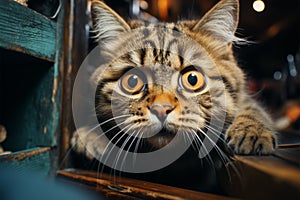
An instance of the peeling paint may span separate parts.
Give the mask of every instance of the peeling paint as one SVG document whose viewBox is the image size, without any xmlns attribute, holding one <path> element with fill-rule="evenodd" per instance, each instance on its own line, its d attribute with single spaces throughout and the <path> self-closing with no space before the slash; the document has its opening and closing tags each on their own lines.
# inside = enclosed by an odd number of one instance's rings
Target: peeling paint
<svg viewBox="0 0 300 200">
<path fill-rule="evenodd" d="M 0 47 L 20 52 L 31 55 L 35 57 L 50 61 L 54 61 L 56 46 L 55 42 L 56 36 L 56 23 L 50 20 L 44 16 L 32 11 L 32 10 L 12 1 L 5 0 L 1 0 L 0 3 Z M 11 28 L 16 27 L 18 28 Z"/>
<path fill-rule="evenodd" d="M 21 161 L 25 159 L 30 158 L 36 155 L 47 152 L 51 150 L 51 148 L 47 147 L 43 148 L 39 148 L 23 151 L 21 151 L 16 153 L 12 153 L 7 155 L 4 155 L 0 157 L 0 161 L 4 161 L 5 160 L 7 161 L 12 160 L 10 161 L 16 160 Z"/>
<path fill-rule="evenodd" d="M 51 96 L 51 100 L 52 102 L 55 106 L 56 100 L 57 99 L 55 99 L 58 87 L 58 77 L 55 77 L 53 81 L 52 98 Z"/>
<path fill-rule="evenodd" d="M 46 136 L 47 133 L 47 127 L 45 125 L 43 131 Z"/>
</svg>

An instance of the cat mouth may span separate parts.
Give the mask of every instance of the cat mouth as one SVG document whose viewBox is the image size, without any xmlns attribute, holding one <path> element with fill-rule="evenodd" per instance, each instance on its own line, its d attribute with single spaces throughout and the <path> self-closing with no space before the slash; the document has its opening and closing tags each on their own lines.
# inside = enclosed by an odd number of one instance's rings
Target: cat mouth
<svg viewBox="0 0 300 200">
<path fill-rule="evenodd" d="M 156 137 L 154 136 L 159 137 L 174 137 L 176 133 L 172 132 L 174 131 L 169 130 L 165 127 L 163 127 L 158 133 L 153 136 Z"/>
<path fill-rule="evenodd" d="M 175 136 L 176 134 L 177 133 L 166 128 L 162 128 L 160 131 L 151 137 L 147 138 L 147 140 L 151 145 L 153 147 L 158 149 L 163 147 L 169 144 Z"/>
</svg>

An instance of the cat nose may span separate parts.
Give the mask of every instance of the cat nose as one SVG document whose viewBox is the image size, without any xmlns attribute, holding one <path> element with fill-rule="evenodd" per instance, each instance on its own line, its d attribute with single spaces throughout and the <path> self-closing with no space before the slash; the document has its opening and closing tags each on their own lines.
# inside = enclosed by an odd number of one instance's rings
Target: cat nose
<svg viewBox="0 0 300 200">
<path fill-rule="evenodd" d="M 150 107 L 151 114 L 152 113 L 157 116 L 158 119 L 162 122 L 164 122 L 167 117 L 167 116 L 174 108 L 175 107 L 169 104 L 162 104 L 164 105 L 159 104 L 155 104 Z"/>
</svg>

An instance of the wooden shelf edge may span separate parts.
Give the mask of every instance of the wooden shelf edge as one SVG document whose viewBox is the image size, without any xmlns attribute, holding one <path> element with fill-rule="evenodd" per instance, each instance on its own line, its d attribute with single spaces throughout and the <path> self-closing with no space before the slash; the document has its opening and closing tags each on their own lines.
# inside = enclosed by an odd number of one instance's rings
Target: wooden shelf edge
<svg viewBox="0 0 300 200">
<path fill-rule="evenodd" d="M 26 158 L 29 158 L 39 154 L 45 153 L 51 151 L 51 148 L 49 147 L 43 147 L 39 148 L 34 148 L 26 150 L 15 152 L 8 154 L 7 154 L 0 156 L 0 162 L 5 160 L 6 161 L 12 160 L 16 160 L 20 161 Z"/>
<path fill-rule="evenodd" d="M 132 198 L 153 199 L 165 199 L 172 200 L 179 199 L 204 200 L 210 199 L 217 200 L 234 199 L 228 197 L 218 196 L 218 195 L 199 192 L 180 188 L 148 182 L 140 180 L 130 179 L 128 178 L 111 176 L 107 174 L 100 174 L 95 172 L 87 171 L 72 169 L 68 169 L 64 170 L 61 170 L 57 172 L 58 177 L 70 179 L 73 182 L 78 182 L 87 185 L 97 191 L 107 196 L 127 196 Z"/>
<path fill-rule="evenodd" d="M 47 177 L 48 176 L 51 169 L 51 153 L 53 149 L 49 147 L 42 147 L 40 148 L 34 148 L 22 151 L 15 152 L 7 155 L 0 156 L 0 170 L 4 171 L 8 170 L 18 174 L 23 174 L 31 172 L 33 172 L 39 176 L 43 177 Z"/>
<path fill-rule="evenodd" d="M 279 180 L 285 181 L 299 188 L 299 192 L 300 190 L 300 168 L 292 165 L 276 157 L 270 156 L 260 156 L 262 157 L 254 156 L 235 156 L 235 160 L 241 164 L 245 165 L 262 172 L 271 176 Z"/>
</svg>

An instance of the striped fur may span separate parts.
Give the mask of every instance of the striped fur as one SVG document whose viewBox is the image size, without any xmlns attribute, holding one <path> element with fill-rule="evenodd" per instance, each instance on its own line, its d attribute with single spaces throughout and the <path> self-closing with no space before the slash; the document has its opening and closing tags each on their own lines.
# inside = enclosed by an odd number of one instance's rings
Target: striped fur
<svg viewBox="0 0 300 200">
<path fill-rule="evenodd" d="M 225 125 L 220 138 L 238 154 L 268 154 L 273 152 L 277 145 L 276 135 L 269 115 L 251 98 L 246 89 L 244 72 L 238 67 L 232 51 L 232 44 L 244 41 L 234 36 L 237 26 L 239 5 L 237 0 L 222 0 L 214 7 L 199 21 L 180 21 L 176 23 L 168 23 L 148 24 L 138 21 L 132 21 L 127 23 L 119 16 L 102 2 L 94 0 L 92 7 L 96 34 L 104 57 L 111 62 L 103 64 L 107 69 L 100 74 L 99 69 L 95 71 L 91 80 L 93 84 L 97 84 L 96 99 L 96 107 L 99 123 L 114 118 L 111 106 L 119 116 L 128 114 L 131 115 L 121 122 L 131 128 L 123 129 L 129 132 L 145 134 L 155 132 L 161 133 L 146 139 L 153 148 L 160 148 L 169 143 L 175 133 L 180 134 L 196 133 L 201 135 L 201 131 L 209 129 L 209 121 L 213 115 L 219 115 L 226 114 Z M 142 72 L 147 83 L 143 91 L 134 95 L 124 93 L 120 88 L 120 80 L 122 76 L 132 69 L 137 69 Z M 179 80 L 183 71 L 194 65 L 205 77 L 205 87 L 199 91 L 191 93 L 182 88 Z M 151 107 L 157 104 L 166 104 L 173 108 L 168 114 L 165 122 L 161 123 L 151 111 Z M 109 130 L 117 124 L 113 121 L 101 127 L 105 130 Z M 120 128 L 111 130 L 108 136 L 113 139 Z M 86 145 L 92 141 L 85 141 Z M 98 152 L 98 156 L 104 152 Z M 74 145 L 77 140 L 73 140 Z"/>
</svg>

